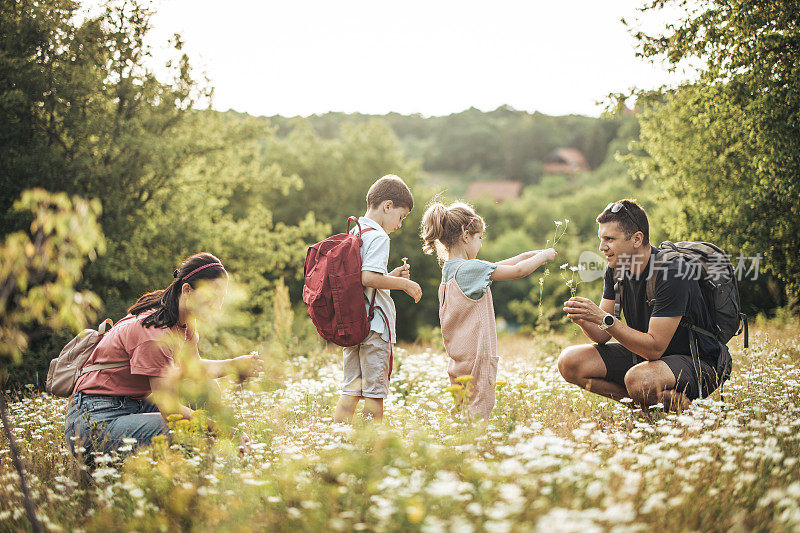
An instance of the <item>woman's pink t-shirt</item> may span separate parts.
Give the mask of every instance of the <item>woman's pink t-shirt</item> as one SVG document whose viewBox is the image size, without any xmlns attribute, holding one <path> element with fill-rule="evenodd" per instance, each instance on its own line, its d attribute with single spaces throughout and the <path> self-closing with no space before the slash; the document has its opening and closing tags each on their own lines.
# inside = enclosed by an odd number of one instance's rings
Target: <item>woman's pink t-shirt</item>
<svg viewBox="0 0 800 533">
<path fill-rule="evenodd" d="M 174 342 L 170 342 L 170 331 L 196 346 L 198 338 L 196 334 L 178 326 L 171 328 L 143 327 L 142 320 L 151 313 L 147 312 L 137 316 L 127 315 L 105 334 L 87 361 L 86 365 L 115 362 L 130 361 L 130 366 L 98 370 L 80 376 L 76 384 L 75 391 L 84 393 L 117 396 L 126 396 L 142 400 L 151 393 L 149 378 L 161 376 L 167 368 L 174 366 L 173 354 Z"/>
</svg>

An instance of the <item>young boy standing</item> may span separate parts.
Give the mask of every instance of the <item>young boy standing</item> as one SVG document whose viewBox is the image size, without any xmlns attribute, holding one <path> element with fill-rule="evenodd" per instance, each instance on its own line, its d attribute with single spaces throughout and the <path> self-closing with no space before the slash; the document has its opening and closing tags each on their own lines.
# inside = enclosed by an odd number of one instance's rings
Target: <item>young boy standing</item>
<svg viewBox="0 0 800 533">
<path fill-rule="evenodd" d="M 403 220 L 413 208 L 413 197 L 410 190 L 400 177 L 393 175 L 387 175 L 377 180 L 370 188 L 367 194 L 367 212 L 358 220 L 362 230 L 371 229 L 362 233 L 361 257 L 365 304 L 368 310 L 374 292 L 378 291 L 375 298 L 375 309 L 368 336 L 361 344 L 343 348 L 343 383 L 342 392 L 334 413 L 334 423 L 349 423 L 361 398 L 365 398 L 364 415 L 381 421 L 383 414 L 383 400 L 388 396 L 390 364 L 392 345 L 396 342 L 395 331 L 396 310 L 389 290 L 402 290 L 418 302 L 423 294 L 420 286 L 410 279 L 410 270 L 408 264 L 387 272 L 390 244 L 389 234 L 401 227 Z"/>
</svg>

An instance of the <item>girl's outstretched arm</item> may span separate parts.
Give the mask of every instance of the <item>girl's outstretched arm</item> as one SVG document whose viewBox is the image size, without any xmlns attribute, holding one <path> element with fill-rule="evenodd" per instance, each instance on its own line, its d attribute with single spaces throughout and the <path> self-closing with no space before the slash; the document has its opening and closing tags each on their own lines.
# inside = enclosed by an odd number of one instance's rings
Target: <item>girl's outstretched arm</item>
<svg viewBox="0 0 800 533">
<path fill-rule="evenodd" d="M 516 265 L 521 261 L 532 257 L 543 250 L 531 250 L 510 258 L 497 262 L 497 265 Z"/>
<path fill-rule="evenodd" d="M 498 265 L 492 274 L 490 279 L 493 281 L 498 281 L 522 278 L 529 275 L 539 267 L 546 263 L 553 261 L 558 254 L 552 247 L 539 252 L 528 258 L 524 259 L 513 265 L 498 263 Z"/>
</svg>

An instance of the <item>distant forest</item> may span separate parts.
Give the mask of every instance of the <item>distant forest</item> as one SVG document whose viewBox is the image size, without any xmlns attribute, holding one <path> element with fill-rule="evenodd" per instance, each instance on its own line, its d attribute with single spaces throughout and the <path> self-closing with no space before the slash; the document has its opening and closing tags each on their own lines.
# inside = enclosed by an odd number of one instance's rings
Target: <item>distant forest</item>
<svg viewBox="0 0 800 533">
<path fill-rule="evenodd" d="M 537 184 L 543 176 L 543 162 L 558 148 L 575 148 L 583 154 L 591 170 L 596 168 L 609 156 L 609 147 L 618 136 L 625 120 L 610 118 L 595 118 L 577 115 L 551 116 L 536 112 L 518 111 L 508 106 L 502 106 L 491 112 L 483 112 L 475 108 L 445 116 L 425 117 L 419 114 L 405 115 L 394 113 L 383 115 L 349 114 L 332 112 L 303 119 L 278 116 L 269 117 L 271 122 L 277 129 L 278 136 L 286 136 L 300 124 L 309 123 L 320 137 L 331 139 L 338 137 L 342 124 L 361 124 L 377 119 L 387 124 L 395 134 L 406 157 L 421 162 L 423 170 L 433 174 L 459 173 L 461 179 L 499 179 L 520 181 L 525 185 Z"/>
</svg>

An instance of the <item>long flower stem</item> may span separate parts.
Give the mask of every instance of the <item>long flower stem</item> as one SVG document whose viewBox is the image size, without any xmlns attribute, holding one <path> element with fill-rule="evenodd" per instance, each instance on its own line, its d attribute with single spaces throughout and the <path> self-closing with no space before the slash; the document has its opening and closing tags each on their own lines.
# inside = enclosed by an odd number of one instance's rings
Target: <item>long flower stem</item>
<svg viewBox="0 0 800 533">
<path fill-rule="evenodd" d="M 565 219 L 562 221 L 554 221 L 555 227 L 551 245 L 551 239 L 548 239 L 545 246 L 550 246 L 554 248 L 565 235 L 570 221 L 569 219 Z M 544 280 L 546 279 L 549 274 L 549 269 L 546 269 L 542 277 L 539 278 L 540 292 L 539 291 L 538 314 L 539 320 L 541 320 L 543 313 L 542 309 L 543 289 Z"/>
<path fill-rule="evenodd" d="M 541 321 L 541 319 L 543 314 L 542 307 L 543 287 L 544 277 L 541 277 L 539 280 L 540 291 L 539 295 L 538 310 L 538 316 Z"/>
</svg>

